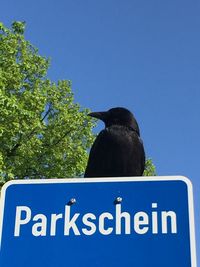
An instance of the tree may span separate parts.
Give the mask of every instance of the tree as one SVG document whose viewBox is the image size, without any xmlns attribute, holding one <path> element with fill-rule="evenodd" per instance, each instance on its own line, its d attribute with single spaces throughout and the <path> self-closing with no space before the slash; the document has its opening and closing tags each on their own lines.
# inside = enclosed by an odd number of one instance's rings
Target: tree
<svg viewBox="0 0 200 267">
<path fill-rule="evenodd" d="M 144 176 L 156 176 L 156 168 L 152 161 L 152 159 L 148 158 L 146 161 L 145 165 L 145 169 L 143 175 Z"/>
<path fill-rule="evenodd" d="M 71 82 L 67 80 L 61 80 L 56 83 L 49 80 L 46 76 L 49 65 L 49 60 L 44 57 L 39 55 L 37 49 L 25 39 L 24 35 L 25 23 L 21 22 L 14 22 L 10 30 L 0 23 L 0 179 L 4 182 L 11 179 L 36 178 L 53 178 L 81 176 L 84 171 L 88 155 L 87 151 L 93 141 L 93 135 L 91 130 L 94 124 L 89 116 L 87 116 L 88 110 L 80 107 L 74 100 L 73 94 L 71 88 Z"/>
</svg>

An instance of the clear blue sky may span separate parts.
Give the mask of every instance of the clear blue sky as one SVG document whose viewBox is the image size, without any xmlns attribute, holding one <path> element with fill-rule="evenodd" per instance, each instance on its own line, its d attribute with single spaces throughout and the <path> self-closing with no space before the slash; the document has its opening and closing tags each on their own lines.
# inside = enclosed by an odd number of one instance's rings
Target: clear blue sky
<svg viewBox="0 0 200 267">
<path fill-rule="evenodd" d="M 0 19 L 6 26 L 10 26 L 12 21 L 21 20 L 27 22 L 26 36 L 39 50 L 40 54 L 52 58 L 51 65 L 48 75 L 52 80 L 65 79 L 72 80 L 75 99 L 81 106 L 89 108 L 94 111 L 104 110 L 117 106 L 123 106 L 129 108 L 135 115 L 139 123 L 146 150 L 147 156 L 152 158 L 157 170 L 157 175 L 183 175 L 188 177 L 192 180 L 194 188 L 196 222 L 197 250 L 200 259 L 200 173 L 199 169 L 200 163 L 200 57 L 200 1 L 196 0 L 107 0 L 37 0 L 33 1 L 19 0 L 1 0 Z M 99 123 L 96 132 L 102 128 L 104 124 Z"/>
</svg>

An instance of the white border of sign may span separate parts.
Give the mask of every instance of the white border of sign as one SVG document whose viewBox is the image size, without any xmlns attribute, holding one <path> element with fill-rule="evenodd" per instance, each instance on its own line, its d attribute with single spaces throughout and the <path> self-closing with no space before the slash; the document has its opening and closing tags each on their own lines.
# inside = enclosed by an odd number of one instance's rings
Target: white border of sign
<svg viewBox="0 0 200 267">
<path fill-rule="evenodd" d="M 187 177 L 181 176 L 150 176 L 148 177 L 127 177 L 105 178 L 77 178 L 55 179 L 46 179 L 24 180 L 13 180 L 8 182 L 3 186 L 1 190 L 0 203 L 0 248 L 1 246 L 1 242 L 3 226 L 4 206 L 6 194 L 6 191 L 8 187 L 14 184 L 40 184 L 63 183 L 72 183 L 105 182 L 123 182 L 138 181 L 142 182 L 151 181 L 182 181 L 187 184 L 188 194 L 188 199 L 189 217 L 190 239 L 190 243 L 191 263 L 192 263 L 191 267 L 197 267 L 196 258 L 196 251 L 195 232 L 194 213 L 193 194 L 193 190 L 191 181 Z"/>
</svg>

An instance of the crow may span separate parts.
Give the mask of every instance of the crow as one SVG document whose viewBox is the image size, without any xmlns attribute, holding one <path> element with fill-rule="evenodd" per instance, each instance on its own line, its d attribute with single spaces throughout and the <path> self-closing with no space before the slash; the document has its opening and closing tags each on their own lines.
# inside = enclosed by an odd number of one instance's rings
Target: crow
<svg viewBox="0 0 200 267">
<path fill-rule="evenodd" d="M 93 112 L 87 115 L 102 120 L 105 124 L 105 129 L 101 131 L 95 140 L 91 148 L 87 165 L 84 177 L 115 177 L 138 176 L 142 176 L 145 166 L 145 153 L 143 143 L 140 137 L 140 132 L 138 124 L 134 116 L 128 109 L 120 107 L 116 107 L 109 110 L 105 112 Z"/>
</svg>

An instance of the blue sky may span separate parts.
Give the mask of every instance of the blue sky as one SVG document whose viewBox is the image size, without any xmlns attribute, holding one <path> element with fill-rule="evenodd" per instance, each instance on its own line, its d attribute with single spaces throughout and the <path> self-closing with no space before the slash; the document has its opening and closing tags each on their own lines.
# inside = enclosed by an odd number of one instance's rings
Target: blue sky
<svg viewBox="0 0 200 267">
<path fill-rule="evenodd" d="M 200 216 L 200 176 L 199 172 L 200 160 L 199 152 L 200 146 L 200 10 L 200 2 L 196 0 L 127 0 L 123 1 L 115 0 L 56 0 L 37 0 L 33 1 L 17 0 L 1 0 L 0 19 L 6 26 L 10 26 L 12 21 L 17 20 L 27 21 L 26 38 L 38 48 L 40 54 L 51 58 L 51 65 L 48 75 L 52 80 L 65 79 L 72 80 L 75 99 L 83 107 L 87 107 L 94 111 L 105 110 L 117 106 L 123 106 L 129 108 L 135 115 L 139 123 L 145 146 L 147 156 L 152 158 L 157 170 L 157 175 L 183 175 L 188 177 L 192 180 L 194 188 L 196 223 L 197 245 L 197 255 L 200 251 L 200 232 L 199 228 Z M 97 132 L 102 128 L 103 124 L 99 123 L 95 131 Z"/>
</svg>

